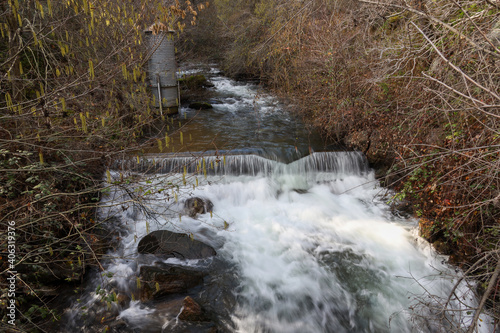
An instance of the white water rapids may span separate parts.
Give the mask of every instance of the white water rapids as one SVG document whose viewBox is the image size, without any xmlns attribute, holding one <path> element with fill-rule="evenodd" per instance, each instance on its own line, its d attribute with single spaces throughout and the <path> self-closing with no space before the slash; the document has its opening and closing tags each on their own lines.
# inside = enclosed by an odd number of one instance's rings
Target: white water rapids
<svg viewBox="0 0 500 333">
<path fill-rule="evenodd" d="M 235 299 L 230 308 L 221 309 L 220 329 L 229 332 L 294 332 L 298 333 L 341 332 L 447 332 L 446 320 L 452 320 L 453 326 L 464 328 L 470 324 L 472 314 L 450 311 L 443 320 L 436 320 L 459 274 L 445 264 L 445 258 L 437 255 L 428 244 L 416 235 L 417 220 L 398 217 L 392 213 L 363 156 L 358 153 L 325 152 L 312 154 L 287 164 L 254 155 L 237 155 L 222 157 L 206 157 L 205 161 L 167 155 L 142 158 L 139 164 L 127 161 L 121 163 L 120 167 L 143 178 L 135 185 L 115 186 L 102 201 L 101 218 L 113 217 L 121 230 L 121 244 L 105 263 L 105 271 L 88 284 L 87 293 L 72 310 L 68 326 L 74 328 L 81 313 L 97 305 L 100 296 L 95 291 L 101 288 L 130 295 L 134 293 L 141 260 L 137 252 L 137 242 L 149 232 L 163 229 L 190 234 L 215 248 L 217 260 L 225 263 L 225 273 L 212 272 L 211 276 Z M 125 308 L 118 307 L 119 318 L 125 322 L 130 332 L 176 332 L 177 314 L 134 300 Z M 182 214 L 184 200 L 194 196 L 207 198 L 214 204 L 213 214 L 203 214 L 193 218 Z M 465 286 L 459 287 L 447 306 L 451 311 L 465 308 L 459 301 L 471 305 L 475 302 Z M 213 265 L 213 260 L 187 260 L 169 259 L 165 262 L 195 267 Z M 250 99 L 252 85 L 233 89 Z M 483 316 L 480 332 L 489 332 L 491 328 Z M 120 179 L 120 171 L 111 171 L 112 179 Z M 417 314 L 434 317 L 422 318 Z M 424 303 L 435 310 L 423 307 Z M 148 174 L 138 173 L 147 169 Z"/>
</svg>

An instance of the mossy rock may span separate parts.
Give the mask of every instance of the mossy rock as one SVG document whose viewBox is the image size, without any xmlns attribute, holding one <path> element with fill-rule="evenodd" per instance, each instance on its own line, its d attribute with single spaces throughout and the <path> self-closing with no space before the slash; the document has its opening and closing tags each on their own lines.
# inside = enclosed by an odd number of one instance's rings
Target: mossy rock
<svg viewBox="0 0 500 333">
<path fill-rule="evenodd" d="M 191 75 L 193 76 L 189 76 L 179 79 L 180 84 L 183 89 L 192 90 L 200 90 L 205 88 L 209 88 L 215 86 L 209 81 L 208 81 L 204 75 Z"/>
</svg>

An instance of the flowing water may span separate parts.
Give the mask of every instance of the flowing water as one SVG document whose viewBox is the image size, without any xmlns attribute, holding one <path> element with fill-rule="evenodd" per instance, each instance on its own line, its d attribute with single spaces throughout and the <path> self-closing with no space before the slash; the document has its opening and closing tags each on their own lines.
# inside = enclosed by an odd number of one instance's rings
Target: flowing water
<svg viewBox="0 0 500 333">
<path fill-rule="evenodd" d="M 206 332 L 199 328 L 187 327 L 162 303 L 133 301 L 117 306 L 114 295 L 108 303 L 105 297 L 118 293 L 130 296 L 137 295 L 137 278 L 140 266 L 157 262 L 181 265 L 209 271 L 205 289 L 193 291 L 192 295 L 205 308 L 215 313 L 220 331 L 236 332 L 446 332 L 446 322 L 421 318 L 411 311 L 426 315 L 433 311 L 422 304 L 437 305 L 436 315 L 453 287 L 454 279 L 447 274 L 458 275 L 416 234 L 417 221 L 396 216 L 390 210 L 366 160 L 362 153 L 325 150 L 317 136 L 284 112 L 276 100 L 251 83 L 239 83 L 215 74 L 210 78 L 214 85 L 211 101 L 214 109 L 200 112 L 186 108 L 182 109 L 183 136 L 190 147 L 179 154 L 165 151 L 117 162 L 110 176 L 119 179 L 123 173 L 133 174 L 139 181 L 133 185 L 113 187 L 102 201 L 101 218 L 109 218 L 120 233 L 121 242 L 104 263 L 105 271 L 90 278 L 86 291 L 67 313 L 65 329 L 91 331 L 96 320 L 110 312 L 116 314 L 122 325 L 119 331 L 148 332 Z M 183 232 L 214 247 L 218 253 L 214 258 L 199 260 L 159 259 L 137 254 L 137 242 L 148 233 L 160 229 Z M 213 214 L 202 214 L 193 219 L 182 212 L 185 199 L 193 196 L 209 199 L 214 205 Z M 457 311 L 451 324 L 466 328 L 471 317 Z M 475 304 L 464 285 L 455 291 L 463 303 Z M 455 296 L 446 307 L 457 310 L 464 309 Z M 482 332 L 490 332 L 486 317 L 482 317 Z"/>
</svg>

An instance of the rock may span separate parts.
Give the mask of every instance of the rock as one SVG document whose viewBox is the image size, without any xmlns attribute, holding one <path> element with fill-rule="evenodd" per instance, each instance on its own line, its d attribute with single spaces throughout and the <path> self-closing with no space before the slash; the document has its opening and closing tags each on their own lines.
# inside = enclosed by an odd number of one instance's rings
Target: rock
<svg viewBox="0 0 500 333">
<path fill-rule="evenodd" d="M 121 320 L 116 320 L 112 322 L 107 325 L 110 329 L 114 329 L 118 331 L 118 332 L 122 332 L 127 326 L 127 323 L 123 320 L 119 319 Z"/>
<path fill-rule="evenodd" d="M 184 299 L 183 303 L 183 307 L 181 312 L 179 315 L 179 319 L 187 321 L 206 321 L 207 319 L 203 312 L 203 311 L 200 305 L 189 296 L 188 296 Z"/>
<path fill-rule="evenodd" d="M 129 296 L 123 293 L 118 293 L 117 296 L 117 302 L 119 306 L 123 309 L 123 308 L 127 308 L 129 306 L 131 299 Z"/>
<path fill-rule="evenodd" d="M 210 319 L 203 308 L 189 296 L 185 297 L 172 296 L 174 297 L 168 300 L 155 303 L 155 308 L 158 313 L 166 314 L 171 318 L 179 317 L 180 321 L 175 320 L 171 320 L 163 328 L 163 332 L 181 333 L 212 333 L 223 332 L 218 330 L 216 325 Z"/>
<path fill-rule="evenodd" d="M 209 81 L 208 81 L 204 75 L 191 75 L 193 76 L 188 76 L 180 79 L 178 80 L 180 84 L 183 89 L 194 90 L 199 90 L 205 88 L 209 88 L 215 86 Z"/>
<path fill-rule="evenodd" d="M 155 266 L 142 266 L 140 270 L 141 289 L 140 294 L 140 298 L 143 303 L 166 295 L 180 293 L 186 293 L 190 289 L 203 283 L 203 280 L 206 275 L 206 273 L 195 270 L 191 268 L 170 265 L 162 268 Z"/>
<path fill-rule="evenodd" d="M 184 207 L 187 212 L 188 215 L 193 218 L 197 216 L 196 215 L 200 214 L 204 214 L 212 211 L 213 209 L 213 205 L 211 201 L 209 199 L 197 197 L 193 197 L 186 200 L 184 204 Z"/>
<path fill-rule="evenodd" d="M 203 291 L 196 294 L 196 301 L 201 306 L 205 313 L 209 314 L 213 318 L 217 318 L 217 322 L 231 323 L 234 309 L 237 305 L 237 296 L 234 291 L 240 287 L 241 281 L 238 277 L 238 269 L 231 263 L 216 257 L 211 263 L 210 270 L 215 273 L 209 275 L 204 278 Z"/>
<path fill-rule="evenodd" d="M 110 310 L 105 310 L 96 314 L 96 318 L 95 319 L 101 324 L 108 324 L 115 321 L 116 320 L 118 315 L 119 315 L 119 311 L 116 309 L 112 309 Z"/>
<path fill-rule="evenodd" d="M 142 303 L 146 303 L 150 301 L 154 300 L 154 288 L 150 286 L 148 285 L 150 284 L 145 284 L 143 285 L 142 285 L 140 290 L 139 293 L 139 298 Z"/>
<path fill-rule="evenodd" d="M 187 234 L 176 233 L 164 230 L 158 230 L 151 233 L 142 238 L 138 245 L 138 252 L 142 254 L 152 254 L 163 257 L 169 258 L 173 257 L 183 259 L 201 259 L 210 257 L 216 255 L 216 251 L 211 247 L 199 241 L 192 239 Z"/>
<path fill-rule="evenodd" d="M 102 317 L 101 316 L 100 323 L 104 324 L 108 324 L 113 322 L 116 321 L 117 315 L 115 314 L 111 315 L 106 315 Z"/>
<path fill-rule="evenodd" d="M 194 102 L 189 104 L 189 108 L 193 109 L 202 110 L 209 109 L 213 108 L 211 104 L 206 102 Z"/>
<path fill-rule="evenodd" d="M 173 296 L 173 298 L 156 303 L 155 304 L 155 308 L 158 313 L 162 313 L 169 314 L 175 316 L 180 313 L 181 309 L 182 309 L 184 296 Z"/>
</svg>

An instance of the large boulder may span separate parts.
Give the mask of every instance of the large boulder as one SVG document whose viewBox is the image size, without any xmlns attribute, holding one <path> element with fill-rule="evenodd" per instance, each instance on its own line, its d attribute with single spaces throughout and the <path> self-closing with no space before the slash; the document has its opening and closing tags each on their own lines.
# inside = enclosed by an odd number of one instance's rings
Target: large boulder
<svg viewBox="0 0 500 333">
<path fill-rule="evenodd" d="M 193 197 L 188 199 L 187 199 L 184 204 L 184 208 L 187 213 L 190 217 L 194 218 L 199 214 L 203 214 L 207 213 L 212 212 L 213 208 L 213 204 L 209 199 L 198 197 Z"/>
<path fill-rule="evenodd" d="M 185 234 L 172 232 L 164 230 L 158 230 L 151 233 L 142 238 L 138 245 L 138 252 L 142 254 L 153 254 L 165 258 L 194 259 L 201 259 L 210 257 L 215 255 L 216 251 L 211 247 L 199 241 L 193 239 L 189 236 Z"/>
</svg>

